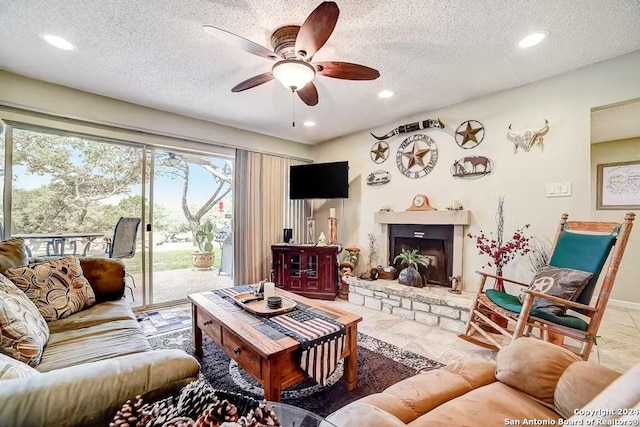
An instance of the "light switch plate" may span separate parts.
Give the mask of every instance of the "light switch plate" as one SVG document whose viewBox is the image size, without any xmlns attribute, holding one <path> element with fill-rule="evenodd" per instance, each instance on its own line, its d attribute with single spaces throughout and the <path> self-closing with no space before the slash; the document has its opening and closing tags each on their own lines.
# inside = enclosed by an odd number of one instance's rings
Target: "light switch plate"
<svg viewBox="0 0 640 427">
<path fill-rule="evenodd" d="M 550 198 L 553 197 L 570 197 L 572 193 L 571 188 L 571 184 L 570 180 L 565 182 L 561 182 L 547 183 L 546 186 L 546 197 Z"/>
</svg>

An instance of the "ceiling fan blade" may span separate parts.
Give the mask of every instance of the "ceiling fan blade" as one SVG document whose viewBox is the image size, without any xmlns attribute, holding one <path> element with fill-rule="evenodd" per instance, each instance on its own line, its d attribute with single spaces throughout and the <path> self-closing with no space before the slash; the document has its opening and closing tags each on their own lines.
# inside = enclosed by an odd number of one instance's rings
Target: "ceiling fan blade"
<svg viewBox="0 0 640 427">
<path fill-rule="evenodd" d="M 336 25 L 339 13 L 339 9 L 335 2 L 323 2 L 309 15 L 301 27 L 296 38 L 295 51 L 298 56 L 303 59 L 310 59 L 326 42 L 332 33 Z"/>
<path fill-rule="evenodd" d="M 378 71 L 372 68 L 357 64 L 345 62 L 330 61 L 328 62 L 321 62 L 312 64 L 316 67 L 318 74 L 328 77 L 350 80 L 376 80 L 381 75 Z"/>
<path fill-rule="evenodd" d="M 208 25 L 203 25 L 203 30 L 207 33 L 225 42 L 238 48 L 253 54 L 267 59 L 274 60 L 280 59 L 274 52 L 260 45 L 238 35 L 216 27 Z"/>
<path fill-rule="evenodd" d="M 313 106 L 317 105 L 318 101 L 318 94 L 317 89 L 313 82 L 309 82 L 301 89 L 296 92 L 300 98 L 305 104 L 309 106 Z"/>
<path fill-rule="evenodd" d="M 274 79 L 274 78 L 271 72 L 267 72 L 250 78 L 240 83 L 231 89 L 232 92 L 240 92 L 252 88 L 270 81 Z"/>
</svg>

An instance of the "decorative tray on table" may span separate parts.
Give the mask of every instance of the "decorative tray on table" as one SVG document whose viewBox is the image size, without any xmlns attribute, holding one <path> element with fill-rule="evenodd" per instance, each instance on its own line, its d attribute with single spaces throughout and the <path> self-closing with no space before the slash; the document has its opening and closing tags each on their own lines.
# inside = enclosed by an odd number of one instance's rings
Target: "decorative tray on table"
<svg viewBox="0 0 640 427">
<path fill-rule="evenodd" d="M 272 316 L 282 314 L 291 311 L 296 307 L 297 303 L 294 301 L 284 297 L 282 297 L 282 307 L 275 309 L 268 308 L 266 301 L 261 296 L 257 296 L 251 292 L 245 292 L 233 296 L 233 298 L 237 304 L 252 313 L 263 316 Z"/>
</svg>

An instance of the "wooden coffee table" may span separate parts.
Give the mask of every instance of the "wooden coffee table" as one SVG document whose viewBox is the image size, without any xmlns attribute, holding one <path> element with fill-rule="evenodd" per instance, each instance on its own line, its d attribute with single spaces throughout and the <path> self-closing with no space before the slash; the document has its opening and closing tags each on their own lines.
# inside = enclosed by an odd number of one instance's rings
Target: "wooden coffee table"
<svg viewBox="0 0 640 427">
<path fill-rule="evenodd" d="M 192 305 L 192 345 L 196 355 L 202 355 L 202 336 L 203 332 L 224 350 L 226 354 L 262 385 L 266 400 L 279 402 L 281 398 L 281 390 L 308 378 L 307 374 L 299 367 L 299 354 L 300 344 L 294 339 L 288 336 L 275 341 L 253 327 L 262 323 L 258 320 L 252 319 L 243 311 L 231 312 L 210 298 L 211 292 L 188 295 Z M 357 323 L 363 320 L 361 316 L 322 304 L 316 301 L 277 288 L 276 293 L 306 305 L 337 316 L 334 320 L 345 325 L 346 331 L 346 342 L 342 356 L 345 360 L 343 377 L 349 391 L 355 390 L 357 382 Z"/>
</svg>

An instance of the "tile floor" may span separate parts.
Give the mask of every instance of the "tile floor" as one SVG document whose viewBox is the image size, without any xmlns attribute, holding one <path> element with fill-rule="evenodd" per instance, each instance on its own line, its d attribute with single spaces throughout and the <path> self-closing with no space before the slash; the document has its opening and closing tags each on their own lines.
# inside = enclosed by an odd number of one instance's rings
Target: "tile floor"
<svg viewBox="0 0 640 427">
<path fill-rule="evenodd" d="M 337 299 L 326 303 L 344 310 L 359 314 L 364 318 L 357 328 L 360 332 L 445 364 L 472 359 L 492 360 L 496 353 L 459 339 L 455 333 L 443 330 L 438 327 L 430 327 L 416 322 L 350 303 L 344 300 Z M 640 362 L 640 311 L 616 307 L 608 307 L 599 331 L 598 350 L 594 350 L 589 360 L 598 364 L 598 352 L 601 365 L 623 372 Z M 148 336 L 161 333 L 169 327 L 179 328 L 178 321 L 189 327 L 190 323 L 190 305 L 181 305 L 175 307 L 159 310 L 159 313 L 147 312 L 148 319 L 143 319 L 141 324 Z"/>
<path fill-rule="evenodd" d="M 496 353 L 459 339 L 455 333 L 443 330 L 438 327 L 431 327 L 412 321 L 361 306 L 355 305 L 343 300 L 336 300 L 328 304 L 362 315 L 363 320 L 358 327 L 359 331 L 402 348 L 446 364 L 469 359 L 481 359 L 492 360 Z M 599 331 L 598 350 L 594 349 L 589 360 L 598 364 L 598 351 L 600 358 L 600 364 L 619 371 L 625 371 L 640 362 L 640 311 L 617 307 L 608 307 Z"/>
</svg>

